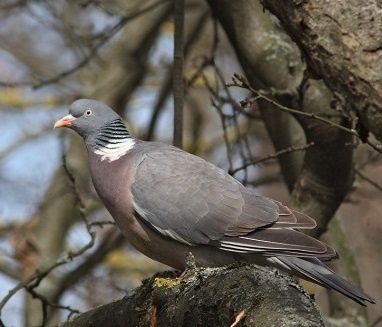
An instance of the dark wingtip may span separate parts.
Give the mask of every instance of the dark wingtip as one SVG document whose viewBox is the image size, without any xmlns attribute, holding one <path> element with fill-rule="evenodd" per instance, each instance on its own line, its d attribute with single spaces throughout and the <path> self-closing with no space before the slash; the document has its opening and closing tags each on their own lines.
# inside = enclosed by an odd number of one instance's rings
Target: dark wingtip
<svg viewBox="0 0 382 327">
<path fill-rule="evenodd" d="M 310 229 L 315 229 L 313 228 L 317 227 L 317 222 L 312 218 L 311 217 L 300 212 L 295 210 L 292 210 L 294 215 L 296 216 L 298 222 L 299 221 L 304 221 L 306 225 L 307 226 L 304 228 Z"/>
<path fill-rule="evenodd" d="M 277 258 L 285 264 L 303 276 L 316 283 L 323 286 L 337 291 L 348 297 L 361 305 L 366 306 L 367 302 L 373 304 L 377 302 L 361 290 L 338 275 L 318 259 L 310 257 L 309 258 L 287 257 L 282 257 L 278 256 Z"/>
</svg>

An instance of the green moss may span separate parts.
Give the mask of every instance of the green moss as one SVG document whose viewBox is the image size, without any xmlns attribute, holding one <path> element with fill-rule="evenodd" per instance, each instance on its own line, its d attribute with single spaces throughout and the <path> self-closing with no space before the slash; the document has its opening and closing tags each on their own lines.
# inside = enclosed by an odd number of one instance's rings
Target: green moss
<svg viewBox="0 0 382 327">
<path fill-rule="evenodd" d="M 179 285 L 181 280 L 180 278 L 166 278 L 156 277 L 154 281 L 154 286 L 157 287 L 164 287 L 168 288 L 175 287 Z"/>
</svg>

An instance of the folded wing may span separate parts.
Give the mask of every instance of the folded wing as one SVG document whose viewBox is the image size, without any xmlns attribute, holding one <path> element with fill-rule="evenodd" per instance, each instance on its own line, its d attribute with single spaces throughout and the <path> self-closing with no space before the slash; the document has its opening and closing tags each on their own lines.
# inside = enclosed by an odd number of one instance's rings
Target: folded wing
<svg viewBox="0 0 382 327">
<path fill-rule="evenodd" d="M 190 245 L 204 244 L 214 246 L 226 251 L 241 253 L 260 253 L 267 256 L 272 256 L 277 254 L 299 256 L 315 256 L 326 260 L 336 256 L 335 251 L 321 242 L 298 231 L 298 229 L 310 229 L 316 226 L 315 220 L 301 213 L 292 210 L 279 202 L 257 195 L 219 168 L 197 157 L 170 146 L 159 145 L 150 151 L 146 151 L 136 170 L 132 191 L 135 209 L 139 216 L 155 230 L 165 236 Z"/>
</svg>

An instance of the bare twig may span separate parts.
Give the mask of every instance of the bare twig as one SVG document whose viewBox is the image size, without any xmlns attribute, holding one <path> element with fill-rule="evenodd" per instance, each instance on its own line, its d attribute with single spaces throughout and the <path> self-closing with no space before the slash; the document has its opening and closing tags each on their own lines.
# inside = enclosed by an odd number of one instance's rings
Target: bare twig
<svg viewBox="0 0 382 327">
<path fill-rule="evenodd" d="M 37 138 L 41 136 L 45 133 L 52 130 L 51 124 L 48 125 L 50 126 L 45 126 L 40 130 L 36 132 L 28 133 L 26 133 L 19 138 L 13 142 L 8 144 L 0 153 L 0 161 L 7 157 L 12 153 L 17 150 L 27 142 L 28 142 Z"/>
<path fill-rule="evenodd" d="M 252 153 L 250 147 L 247 133 L 243 134 L 240 130 L 237 114 L 243 114 L 241 113 L 247 114 L 236 101 L 233 97 L 229 89 L 226 85 L 224 79 L 223 74 L 219 68 L 214 61 L 213 65 L 216 75 L 218 79 L 223 86 L 224 91 L 227 97 L 227 101 L 232 105 L 233 112 L 232 117 L 234 126 L 236 131 L 236 135 L 238 136 L 237 141 L 238 144 L 242 162 L 244 164 L 247 157 L 252 157 Z M 246 168 L 244 171 L 243 185 L 247 183 L 248 174 Z"/>
<path fill-rule="evenodd" d="M 248 167 L 252 165 L 255 165 L 268 160 L 277 158 L 282 155 L 297 151 L 304 151 L 313 146 L 314 146 L 314 142 L 312 142 L 302 146 L 293 146 L 276 152 L 272 154 L 270 154 L 261 158 L 255 159 L 245 164 L 244 165 L 229 172 L 231 175 L 235 175 L 237 172 L 247 168 Z"/>
<path fill-rule="evenodd" d="M 76 187 L 75 178 L 68 168 L 66 162 L 66 157 L 64 153 L 62 160 L 64 169 L 66 173 L 71 184 L 71 186 L 79 204 L 79 208 L 80 214 L 82 218 L 85 223 L 87 230 L 91 238 L 88 243 L 76 251 L 70 251 L 63 257 L 48 267 L 42 270 L 37 270 L 31 275 L 25 279 L 21 281 L 6 294 L 0 302 L 0 315 L 3 308 L 10 299 L 21 289 L 26 288 L 29 292 L 38 286 L 44 278 L 57 268 L 67 263 L 73 261 L 77 257 L 81 255 L 89 249 L 92 248 L 95 242 L 95 232 L 91 230 L 91 226 L 87 218 L 84 204 L 80 195 Z"/>
<path fill-rule="evenodd" d="M 4 274 L 16 280 L 18 280 L 20 279 L 20 275 L 19 271 L 10 265 L 9 262 L 8 262 L 1 260 L 0 263 L 0 273 Z"/>
<path fill-rule="evenodd" d="M 96 226 L 102 228 L 107 225 L 115 225 L 117 224 L 113 221 L 95 221 L 88 224 L 91 226 Z"/>
<path fill-rule="evenodd" d="M 227 158 L 229 165 L 229 171 L 232 170 L 233 166 L 232 159 L 232 147 L 229 141 L 227 129 L 226 115 L 223 112 L 222 108 L 223 104 L 221 99 L 219 96 L 219 91 L 214 89 L 210 84 L 208 80 L 203 71 L 201 71 L 201 76 L 203 79 L 205 85 L 211 94 L 212 95 L 211 102 L 212 106 L 216 109 L 219 114 L 221 120 L 223 132 L 223 137 L 227 153 Z M 217 87 L 218 88 L 218 84 Z"/>
<path fill-rule="evenodd" d="M 382 324 L 382 316 L 378 317 L 370 326 L 371 327 L 377 327 L 381 322 Z"/>
<path fill-rule="evenodd" d="M 229 87 L 233 86 L 242 88 L 250 91 L 255 94 L 258 99 L 263 99 L 267 101 L 272 104 L 280 110 L 286 112 L 296 115 L 312 118 L 334 127 L 350 134 L 361 140 L 359 133 L 353 128 L 348 128 L 342 125 L 336 123 L 331 120 L 315 114 L 302 111 L 284 106 L 266 95 L 261 91 L 255 89 L 251 87 L 244 77 L 235 73 L 232 79 L 232 83 L 228 83 L 227 86 Z M 377 145 L 373 144 L 369 139 L 365 143 L 372 147 L 375 150 L 382 153 L 381 145 Z"/>
<path fill-rule="evenodd" d="M 0 237 L 2 237 L 11 231 L 15 230 L 23 226 L 24 222 L 25 221 L 18 220 L 16 219 L 13 221 L 0 224 Z M 2 218 L 0 218 L 0 221 L 2 221 Z"/>
<path fill-rule="evenodd" d="M 382 191 L 382 186 L 367 176 L 358 169 L 355 169 L 355 173 L 362 179 L 366 181 L 375 188 L 380 191 Z"/>
<path fill-rule="evenodd" d="M 135 12 L 121 17 L 119 21 L 112 27 L 100 33 L 93 38 L 97 40 L 96 44 L 91 48 L 88 54 L 73 67 L 58 74 L 50 78 L 45 79 L 37 82 L 26 81 L 11 83 L 0 81 L 0 87 L 30 86 L 31 86 L 35 89 L 51 84 L 58 82 L 64 78 L 69 76 L 86 66 L 94 57 L 96 57 L 101 47 L 102 47 L 119 31 L 130 21 L 154 9 L 158 6 L 169 1 L 170 0 L 159 0 L 141 10 Z"/>
<path fill-rule="evenodd" d="M 240 130 L 239 124 L 238 115 L 243 114 L 248 118 L 252 118 L 248 114 L 236 101 L 232 95 L 224 80 L 223 74 L 215 63 L 213 59 L 207 59 L 202 63 L 201 67 L 204 67 L 198 73 L 202 78 L 206 87 L 212 96 L 211 102 L 213 107 L 216 109 L 221 119 L 223 132 L 223 136 L 226 148 L 229 167 L 228 172 L 233 171 L 233 144 L 230 144 L 227 131 L 229 124 L 233 124 L 236 135 L 235 141 L 239 146 L 239 150 L 243 166 L 247 160 L 247 157 L 251 158 L 252 156 L 247 133 L 243 134 Z M 215 77 L 215 87 L 212 86 L 205 75 L 203 69 L 208 66 L 212 67 L 214 69 Z M 229 114 L 223 111 L 223 107 L 227 104 L 232 107 L 232 114 Z M 247 173 L 246 169 L 242 183 L 246 184 L 247 180 Z M 220 84 L 223 87 L 222 92 L 219 88 Z M 224 92 L 224 96 L 220 93 Z"/>
<path fill-rule="evenodd" d="M 27 4 L 27 0 L 21 0 L 17 1 L 9 3 L 1 4 L 0 9 L 2 11 L 7 12 L 13 9 L 17 9 L 21 8 Z"/>
<path fill-rule="evenodd" d="M 156 123 L 163 108 L 171 92 L 172 86 L 173 71 L 173 67 L 170 67 L 167 72 L 158 95 L 154 106 L 153 111 L 146 134 L 144 138 L 146 140 L 152 140 L 154 135 L 154 131 L 156 126 Z M 184 58 L 186 58 L 192 46 L 197 40 L 206 23 L 209 16 L 209 12 L 205 11 L 196 21 L 194 26 L 187 39 L 184 46 Z M 188 85 L 185 86 L 188 87 Z"/>
<path fill-rule="evenodd" d="M 229 87 L 234 86 L 246 89 L 250 91 L 256 95 L 258 99 L 264 99 L 278 108 L 282 111 L 294 114 L 316 119 L 353 135 L 359 137 L 358 132 L 354 129 L 350 129 L 346 127 L 336 123 L 330 120 L 317 115 L 313 113 L 309 113 L 305 112 L 295 109 L 287 107 L 279 103 L 266 95 L 262 92 L 251 87 L 244 77 L 234 73 L 232 80 L 234 82 L 226 84 Z"/>
<path fill-rule="evenodd" d="M 42 326 L 46 326 L 48 322 L 48 307 L 69 311 L 68 319 L 75 314 L 78 314 L 82 312 L 80 311 L 71 307 L 71 306 L 67 305 L 63 305 L 50 301 L 44 296 L 36 292 L 32 287 L 26 286 L 26 290 L 31 294 L 33 298 L 38 298 L 41 302 L 43 315 L 42 320 Z"/>
<path fill-rule="evenodd" d="M 222 111 L 221 106 L 216 102 L 212 99 L 211 100 L 212 106 L 217 110 L 221 119 L 222 126 L 223 132 L 223 137 L 225 144 L 227 153 L 227 157 L 229 165 L 229 171 L 232 170 L 233 166 L 232 159 L 232 148 L 228 138 L 227 127 L 226 118 Z"/>
<path fill-rule="evenodd" d="M 247 185 L 248 184 L 254 187 L 258 187 L 260 186 L 283 181 L 282 180 L 282 178 L 279 173 L 271 173 L 273 174 L 269 174 L 265 175 L 263 174 L 254 180 L 248 181 Z"/>
<path fill-rule="evenodd" d="M 173 143 L 176 147 L 182 148 L 183 140 L 183 117 L 184 95 L 183 66 L 184 46 L 183 42 L 184 32 L 184 18 L 185 14 L 184 9 L 184 0 L 174 0 L 174 23 L 175 27 L 174 34 L 174 58 L 173 81 L 174 107 L 174 120 Z"/>
<path fill-rule="evenodd" d="M 92 269 L 102 262 L 102 259 L 109 253 L 115 249 L 122 245 L 125 240 L 122 234 L 114 230 L 109 230 L 105 235 L 103 239 L 96 249 L 89 255 L 86 258 L 80 265 L 73 270 L 71 270 L 64 276 L 60 280 L 53 295 L 52 294 L 52 299 L 57 302 L 61 296 L 68 288 L 72 287 L 87 273 Z"/>
<path fill-rule="evenodd" d="M 245 310 L 241 310 L 243 311 L 240 311 L 238 315 L 235 317 L 235 321 L 230 325 L 230 327 L 234 327 L 238 325 L 237 324 L 245 317 Z"/>
</svg>

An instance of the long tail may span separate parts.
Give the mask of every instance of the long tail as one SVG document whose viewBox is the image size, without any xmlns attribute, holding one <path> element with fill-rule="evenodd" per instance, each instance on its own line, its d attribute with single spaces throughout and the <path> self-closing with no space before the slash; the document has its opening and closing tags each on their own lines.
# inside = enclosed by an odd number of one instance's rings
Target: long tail
<svg viewBox="0 0 382 327">
<path fill-rule="evenodd" d="M 290 268 L 301 275 L 324 287 L 333 289 L 352 299 L 360 304 L 365 306 L 366 302 L 375 303 L 375 300 L 353 285 L 338 275 L 318 259 L 313 257 L 307 257 L 277 256 L 277 259 Z"/>
</svg>

